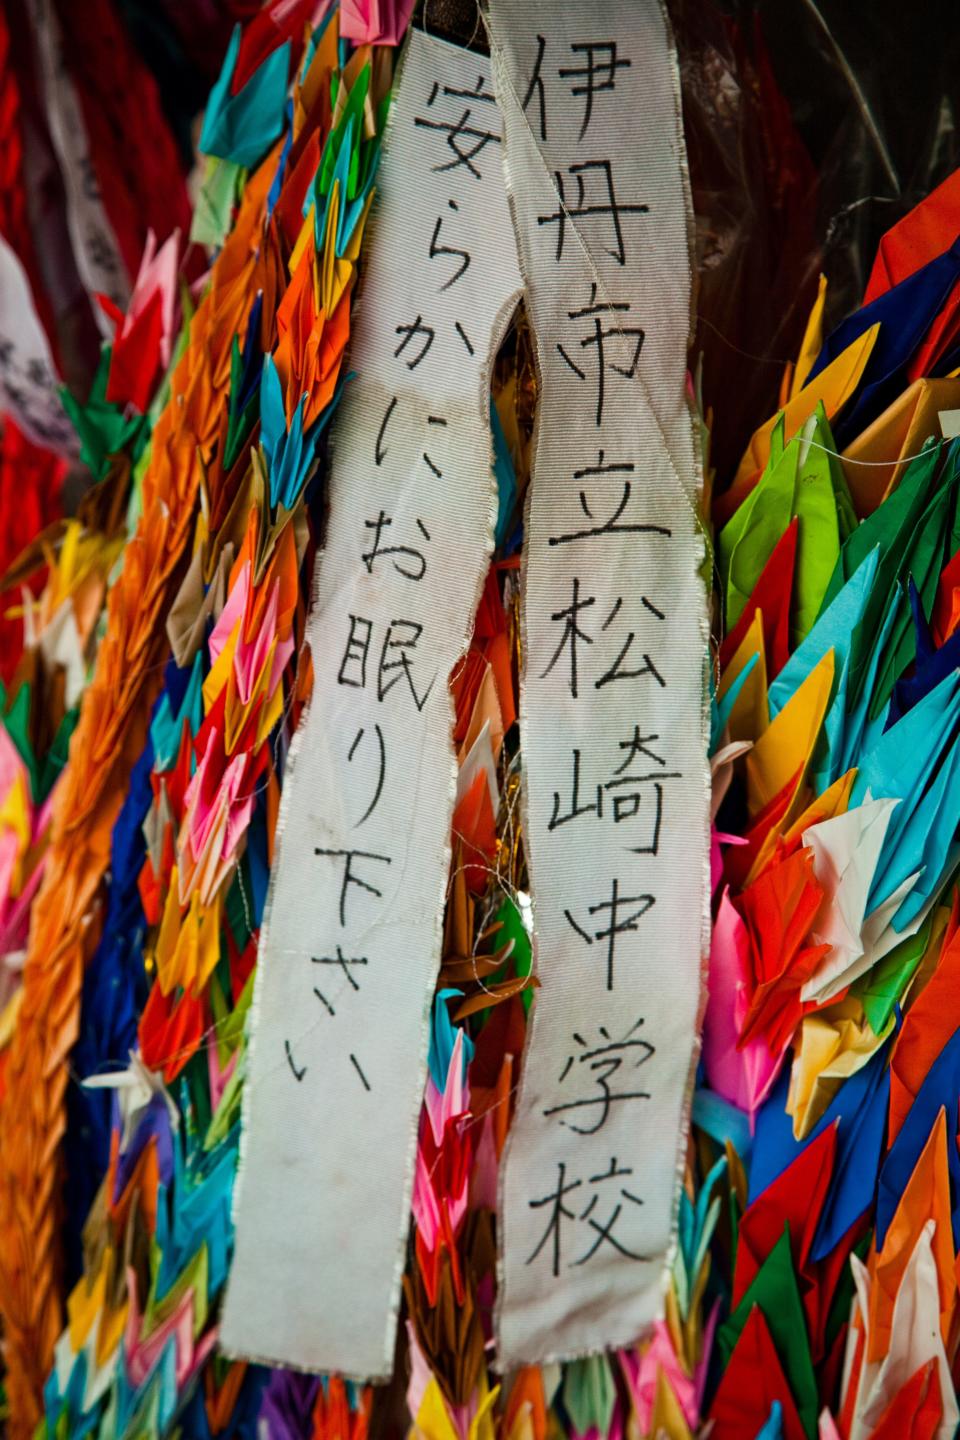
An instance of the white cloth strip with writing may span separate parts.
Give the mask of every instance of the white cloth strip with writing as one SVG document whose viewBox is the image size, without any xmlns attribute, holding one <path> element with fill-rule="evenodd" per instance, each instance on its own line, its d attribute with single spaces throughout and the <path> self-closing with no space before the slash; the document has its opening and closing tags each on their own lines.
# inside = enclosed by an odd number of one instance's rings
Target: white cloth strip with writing
<svg viewBox="0 0 960 1440">
<path fill-rule="evenodd" d="M 503 179 L 499 117 L 488 60 L 415 31 L 410 36 L 378 176 L 379 195 L 351 356 L 353 371 L 335 436 L 328 531 L 308 630 L 315 675 L 313 700 L 293 744 L 279 823 L 279 845 L 257 976 L 236 1206 L 236 1250 L 220 1341 L 230 1353 L 358 1378 L 384 1378 L 391 1368 L 409 1217 L 418 1119 L 425 1080 L 430 1008 L 440 956 L 456 773 L 448 676 L 467 645 L 491 547 L 496 498 L 489 417 L 489 366 L 519 295 L 520 280 Z"/>
<path fill-rule="evenodd" d="M 0 410 L 12 415 L 18 427 L 35 442 L 65 456 L 73 457 L 78 451 L 77 437 L 60 400 L 59 383 L 47 338 L 36 311 L 27 274 L 12 247 L 0 235 Z"/>
<path fill-rule="evenodd" d="M 526 525 L 521 725 L 527 846 L 539 977 L 518 1097 L 501 1180 L 497 1357 L 500 1367 L 581 1356 L 633 1341 L 660 1313 L 672 1248 L 702 1002 L 702 959 L 706 952 L 709 791 L 705 700 L 707 621 L 699 518 L 700 466 L 685 372 L 691 308 L 690 216 L 675 53 L 659 0 L 599 0 L 586 8 L 558 0 L 489 0 L 495 84 L 504 116 L 505 164 L 541 375 L 536 449 Z"/>
<path fill-rule="evenodd" d="M 30 0 L 30 11 L 34 26 L 50 137 L 60 167 L 66 198 L 67 222 L 77 270 L 90 299 L 93 316 L 104 339 L 112 339 L 114 324 L 94 298 L 98 293 L 106 296 L 120 309 L 125 310 L 131 291 L 130 280 L 101 196 L 79 97 L 69 74 L 60 27 L 51 0 Z"/>
</svg>

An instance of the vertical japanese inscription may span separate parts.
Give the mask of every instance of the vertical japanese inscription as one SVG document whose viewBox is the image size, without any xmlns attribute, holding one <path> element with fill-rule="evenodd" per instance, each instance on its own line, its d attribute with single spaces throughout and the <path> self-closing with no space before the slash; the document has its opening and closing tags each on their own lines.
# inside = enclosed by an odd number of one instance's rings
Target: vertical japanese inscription
<svg viewBox="0 0 960 1440">
<path fill-rule="evenodd" d="M 502 1182 L 501 1283 L 497 1330 L 500 1365 L 573 1357 L 631 1341 L 660 1312 L 701 992 L 708 788 L 703 698 L 706 616 L 697 525 L 698 468 L 685 385 L 690 288 L 687 212 L 675 63 L 659 0 L 601 0 L 590 7 L 490 0 L 495 82 L 504 115 L 505 162 L 541 370 L 542 390 L 526 542 L 525 659 L 521 713 L 529 858 L 540 981 Z"/>
<path fill-rule="evenodd" d="M 13 416 L 20 428 L 36 442 L 65 455 L 77 453 L 77 437 L 60 400 L 59 383 L 47 339 L 34 306 L 28 278 L 18 256 L 0 234 L 0 408 Z"/>
<path fill-rule="evenodd" d="M 412 1155 L 425 1071 L 426 1027 L 439 953 L 456 764 L 452 748 L 448 675 L 467 643 L 490 546 L 496 501 L 488 424 L 489 358 L 521 288 L 502 171 L 500 120 L 487 60 L 414 32 L 405 58 L 379 181 L 380 197 L 351 361 L 358 375 L 343 403 L 334 452 L 329 527 L 309 629 L 315 676 L 314 699 L 297 737 L 280 820 L 280 847 L 260 956 L 236 1216 L 237 1240 L 220 1341 L 230 1352 L 369 1379 L 389 1374 L 409 1213 Z"/>
<path fill-rule="evenodd" d="M 89 295 L 104 294 L 120 309 L 125 309 L 130 295 L 130 283 L 116 238 L 107 215 L 94 167 L 80 99 L 72 80 L 55 6 L 48 0 L 29 0 L 28 8 L 36 40 L 39 74 L 52 144 L 59 165 L 66 196 L 66 219 L 78 272 Z M 104 338 L 111 338 L 114 326 L 102 308 L 94 303 L 91 310 Z"/>
</svg>

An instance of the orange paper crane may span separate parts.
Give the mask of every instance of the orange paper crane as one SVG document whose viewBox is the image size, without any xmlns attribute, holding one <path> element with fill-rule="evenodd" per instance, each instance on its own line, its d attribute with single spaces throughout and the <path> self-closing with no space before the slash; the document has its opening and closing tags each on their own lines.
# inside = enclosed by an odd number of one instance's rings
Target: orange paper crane
<svg viewBox="0 0 960 1440">
<path fill-rule="evenodd" d="M 142 516 L 109 601 L 108 625 L 70 749 L 70 761 L 57 797 L 47 871 L 33 910 L 20 1017 L 8 1060 L 6 1102 L 0 1115 L 0 1150 L 5 1158 L 0 1181 L 0 1296 L 10 1412 L 9 1440 L 29 1440 L 42 1414 L 42 1390 L 63 1323 L 59 1246 L 61 1180 L 58 1151 L 64 1132 L 68 1056 L 78 1033 L 82 973 L 98 934 L 98 894 L 107 865 L 112 827 L 145 739 L 149 714 L 167 650 L 163 619 L 180 581 L 203 470 L 211 459 L 228 396 L 231 340 L 244 329 L 250 272 L 280 147 L 276 147 L 246 187 L 237 222 L 214 266 L 210 286 L 192 321 L 190 342 L 172 375 L 170 399 L 154 430 L 150 463 L 144 476 Z"/>
</svg>

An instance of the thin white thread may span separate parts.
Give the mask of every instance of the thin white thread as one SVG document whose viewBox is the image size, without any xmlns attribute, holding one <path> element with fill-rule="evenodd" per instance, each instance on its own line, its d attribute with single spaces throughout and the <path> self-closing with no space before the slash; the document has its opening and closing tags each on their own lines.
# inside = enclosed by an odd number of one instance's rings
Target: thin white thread
<svg viewBox="0 0 960 1440">
<path fill-rule="evenodd" d="M 801 439 L 801 443 L 820 450 L 840 460 L 844 463 L 867 467 L 876 467 L 887 468 L 909 463 L 925 456 L 929 451 L 929 446 L 919 452 L 910 455 L 900 456 L 887 460 L 874 461 L 858 460 L 831 449 L 812 439 L 805 440 Z"/>
<path fill-rule="evenodd" d="M 256 927 L 252 923 L 252 918 L 248 907 L 242 873 L 242 864 L 238 861 L 235 868 L 234 878 L 238 886 L 244 913 L 245 923 L 249 934 L 253 933 Z"/>
<path fill-rule="evenodd" d="M 449 42 L 442 36 L 431 31 L 428 25 L 428 13 L 430 0 L 424 0 L 420 27 L 425 37 L 432 43 L 441 45 Z M 475 4 L 476 17 L 473 30 L 468 40 L 464 42 L 456 41 L 458 47 L 468 50 L 472 48 L 483 21 L 478 4 Z"/>
</svg>

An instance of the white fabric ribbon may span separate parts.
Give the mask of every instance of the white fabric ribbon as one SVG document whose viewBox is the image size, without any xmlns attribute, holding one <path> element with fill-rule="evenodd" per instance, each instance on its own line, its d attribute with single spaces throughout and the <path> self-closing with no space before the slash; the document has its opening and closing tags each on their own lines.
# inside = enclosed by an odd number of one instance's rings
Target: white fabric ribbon
<svg viewBox="0 0 960 1440">
<path fill-rule="evenodd" d="M 504 117 L 505 163 L 541 377 L 536 450 L 525 534 L 524 645 L 521 722 L 527 845 L 540 990 L 533 1008 L 518 1101 L 502 1167 L 497 1354 L 500 1367 L 581 1356 L 629 1343 L 661 1313 L 684 1155 L 708 931 L 707 616 L 698 515 L 701 473 L 685 378 L 691 303 L 690 216 L 675 53 L 659 0 L 600 0 L 584 8 L 558 0 L 490 0 L 490 28 L 496 86 Z"/>
<path fill-rule="evenodd" d="M 390 1375 L 407 1238 L 417 1126 L 425 1079 L 429 1016 L 441 945 L 456 774 L 448 677 L 468 641 L 491 547 L 496 504 L 489 419 L 489 366 L 521 290 L 502 174 L 499 118 L 486 59 L 415 32 L 406 55 L 378 181 L 379 202 L 350 360 L 356 371 L 337 426 L 327 539 L 308 631 L 316 680 L 309 714 L 295 738 L 283 793 L 278 852 L 258 966 L 236 1214 L 236 1250 L 220 1341 L 229 1352 L 276 1363 L 373 1379 Z"/>
</svg>

